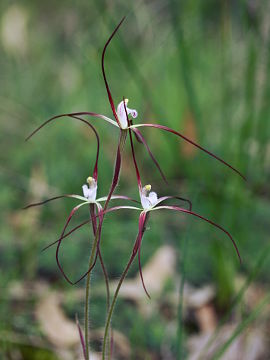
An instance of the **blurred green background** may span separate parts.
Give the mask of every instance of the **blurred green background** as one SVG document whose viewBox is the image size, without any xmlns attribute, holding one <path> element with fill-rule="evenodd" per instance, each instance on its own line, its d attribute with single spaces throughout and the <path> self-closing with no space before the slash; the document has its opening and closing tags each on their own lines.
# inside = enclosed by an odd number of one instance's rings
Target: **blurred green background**
<svg viewBox="0 0 270 360">
<path fill-rule="evenodd" d="M 169 187 L 163 182 L 143 147 L 137 143 L 136 150 L 144 185 L 150 183 L 160 196 L 177 195 L 189 198 L 195 211 L 225 227 L 237 242 L 243 261 L 241 267 L 234 250 L 226 236 L 205 223 L 189 217 L 166 213 L 154 214 L 143 242 L 142 263 L 146 264 L 155 251 L 163 244 L 173 245 L 177 256 L 177 272 L 181 273 L 183 246 L 187 248 L 184 257 L 186 280 L 195 286 L 211 283 L 216 286 L 216 306 L 221 312 L 227 309 L 235 292 L 235 278 L 241 274 L 248 277 L 262 253 L 268 255 L 269 245 L 270 111 L 270 1 L 179 1 L 97 1 L 20 1 L 0 0 L 0 6 L 0 150 L 1 162 L 0 185 L 1 220 L 0 263 L 1 269 L 0 330 L 6 334 L 1 341 L 2 357 L 9 359 L 14 348 L 21 352 L 23 359 L 54 359 L 44 351 L 37 355 L 33 349 L 28 353 L 12 334 L 35 335 L 40 334 L 39 326 L 33 318 L 32 300 L 19 305 L 9 296 L 11 284 L 49 283 L 49 288 L 60 290 L 67 294 L 72 291 L 57 269 L 53 248 L 41 253 L 42 248 L 59 235 L 74 201 L 68 199 L 56 201 L 41 208 L 25 212 L 20 209 L 31 202 L 66 193 L 81 194 L 81 186 L 92 172 L 96 146 L 95 139 L 85 126 L 66 118 L 58 120 L 44 129 L 28 142 L 23 141 L 27 135 L 45 120 L 56 114 L 75 111 L 92 111 L 112 116 L 101 72 L 101 53 L 106 40 L 123 15 L 127 15 L 125 22 L 109 47 L 105 64 L 112 93 L 116 105 L 124 96 L 129 98 L 129 107 L 137 109 L 139 115 L 135 122 L 153 122 L 169 126 L 181 132 L 238 168 L 248 178 L 246 183 L 228 168 L 170 134 L 154 129 L 141 130 L 169 180 Z M 132 358 L 152 359 L 167 358 L 161 356 L 160 344 L 164 336 L 163 318 L 159 312 L 152 315 L 151 321 L 146 321 L 129 303 L 116 310 L 114 323 L 116 328 L 127 335 L 131 343 Z M 106 218 L 103 232 L 102 249 L 110 277 L 117 280 L 126 262 L 137 231 L 137 214 L 120 212 Z M 102 141 L 99 168 L 99 196 L 106 195 L 110 185 L 118 135 L 118 131 L 100 120 L 93 119 Z M 87 227 L 66 242 L 62 262 L 74 280 L 87 267 L 88 232 Z M 135 173 L 129 148 L 127 145 L 117 193 L 138 198 Z M 96 329 L 105 323 L 104 297 L 93 298 L 91 326 Z M 265 257 L 258 269 L 257 283 L 268 284 L 270 259 Z M 75 313 L 83 314 L 83 303 L 71 299 L 64 304 L 72 320 Z M 94 286 L 103 282 L 101 269 L 97 267 L 93 276 Z M 81 211 L 76 221 L 85 219 L 87 212 Z M 136 264 L 130 271 L 131 276 L 136 274 L 138 269 Z M 169 345 L 174 349 L 174 337 Z"/>
</svg>

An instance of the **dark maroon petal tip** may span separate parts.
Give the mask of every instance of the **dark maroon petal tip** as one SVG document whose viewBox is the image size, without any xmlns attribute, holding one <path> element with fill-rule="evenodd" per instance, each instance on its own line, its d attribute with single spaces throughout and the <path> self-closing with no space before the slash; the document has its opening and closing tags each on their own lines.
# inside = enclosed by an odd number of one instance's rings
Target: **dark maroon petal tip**
<svg viewBox="0 0 270 360">
<path fill-rule="evenodd" d="M 162 208 L 171 210 L 175 210 L 180 212 L 189 214 L 201 219 L 207 222 L 215 227 L 219 229 L 227 235 L 230 239 L 237 253 L 240 263 L 241 264 L 242 264 L 242 260 L 240 254 L 240 253 L 236 244 L 230 233 L 221 226 L 218 224 L 196 213 L 176 206 L 162 206 Z"/>
<path fill-rule="evenodd" d="M 125 19 L 125 17 L 123 17 L 119 23 L 110 36 L 105 45 L 103 49 L 102 56 L 102 72 L 106 88 L 109 100 L 113 114 L 119 126 L 120 128 L 121 126 L 116 111 L 113 99 L 111 93 L 106 76 L 105 72 L 104 61 L 106 50 L 109 44 L 121 25 Z"/>
<path fill-rule="evenodd" d="M 138 259 L 139 271 L 142 284 L 144 290 L 148 298 L 151 299 L 151 297 L 147 289 L 146 288 L 143 276 L 141 264 L 141 246 L 139 246 L 138 255 Z"/>
</svg>

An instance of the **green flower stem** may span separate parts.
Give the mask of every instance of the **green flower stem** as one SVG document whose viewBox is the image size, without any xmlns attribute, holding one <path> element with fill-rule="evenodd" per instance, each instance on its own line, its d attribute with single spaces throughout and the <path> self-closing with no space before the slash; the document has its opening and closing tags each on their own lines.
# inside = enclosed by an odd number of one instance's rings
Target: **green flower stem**
<svg viewBox="0 0 270 360">
<path fill-rule="evenodd" d="M 89 303 L 90 287 L 91 271 L 90 271 L 87 276 L 86 282 L 85 303 L 85 312 L 84 316 L 85 330 L 85 336 L 86 360 L 90 360 L 89 351 L 89 336 L 88 332 L 89 326 Z M 94 261 L 99 235 L 100 231 L 98 227 L 96 234 L 92 247 L 90 256 L 89 261 L 89 268 L 92 266 Z"/>
<path fill-rule="evenodd" d="M 89 351 L 89 338 L 88 340 L 89 334 L 88 332 L 89 328 L 89 312 L 90 286 L 91 270 L 87 276 L 86 282 L 85 305 L 85 313 L 84 317 L 85 327 L 85 333 L 86 355 L 86 360 L 90 360 Z M 93 225 L 93 231 L 95 235 L 95 239 L 92 248 L 89 261 L 89 269 L 93 263 L 100 231 L 101 225 L 96 230 Z M 107 312 L 110 308 L 110 299 L 109 284 L 108 277 L 102 258 L 99 253 L 99 259 L 100 257 L 101 264 L 105 278 L 107 297 Z M 124 149 L 125 143 L 126 141 L 127 131 L 123 129 L 120 133 L 120 152 L 121 156 Z M 115 189 L 116 184 L 110 193 L 110 194 L 106 202 L 103 210 L 105 211 L 109 204 L 110 199 Z M 108 350 L 109 360 L 111 356 L 110 351 L 110 335 L 108 341 L 107 347 L 108 345 Z M 106 332 L 106 338 L 108 337 L 110 322 Z M 104 337 L 103 349 L 105 350 L 106 339 Z"/>
<path fill-rule="evenodd" d="M 112 301 L 108 314 L 105 326 L 105 327 L 102 350 L 102 360 L 105 360 L 106 352 L 106 340 L 108 336 L 109 331 L 113 312 L 120 289 L 124 280 L 133 261 L 137 254 L 137 250 L 135 253 L 133 251 L 124 271 L 121 276 L 114 295 Z M 141 240 L 143 237 L 144 233 L 146 229 L 146 225 L 148 221 L 149 217 L 149 213 L 147 213 L 145 220 L 144 227 L 142 231 Z M 135 244 L 137 240 L 138 239 L 136 239 Z"/>
<path fill-rule="evenodd" d="M 110 326 L 112 315 L 121 286 L 126 276 L 130 266 L 132 263 L 136 255 L 137 254 L 133 255 L 133 253 L 124 271 L 121 276 L 112 301 L 108 314 L 105 327 L 103 342 L 102 353 L 102 360 L 105 360 L 106 352 L 106 344 Z"/>
</svg>

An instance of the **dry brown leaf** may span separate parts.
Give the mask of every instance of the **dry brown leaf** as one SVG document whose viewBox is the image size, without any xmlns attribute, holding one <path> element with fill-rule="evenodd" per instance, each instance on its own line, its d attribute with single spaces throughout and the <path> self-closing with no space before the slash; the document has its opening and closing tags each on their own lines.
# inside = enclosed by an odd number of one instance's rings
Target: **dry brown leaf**
<svg viewBox="0 0 270 360">
<path fill-rule="evenodd" d="M 50 342 L 57 347 L 61 347 L 65 348 L 74 346 L 79 344 L 80 342 L 78 331 L 76 324 L 72 321 L 67 318 L 62 309 L 60 305 L 60 301 L 59 296 L 55 293 L 51 293 L 40 299 L 37 305 L 36 310 L 36 316 L 41 326 L 42 330 Z"/>
<path fill-rule="evenodd" d="M 214 308 L 212 304 L 208 304 L 197 309 L 195 313 L 196 318 L 201 332 L 209 332 L 214 331 L 217 325 L 217 316 Z"/>
<path fill-rule="evenodd" d="M 144 280 L 146 287 L 150 294 L 154 296 L 160 294 L 166 281 L 173 276 L 174 272 L 176 258 L 174 249 L 169 246 L 161 246 L 156 252 L 146 265 L 142 269 Z M 141 282 L 140 275 L 139 272 L 135 279 L 127 279 L 123 284 L 120 291 L 119 296 L 130 299 L 134 301 L 138 301 L 142 299 L 145 299 L 146 295 L 143 288 Z M 112 283 L 112 290 L 116 288 L 118 281 Z"/>
</svg>

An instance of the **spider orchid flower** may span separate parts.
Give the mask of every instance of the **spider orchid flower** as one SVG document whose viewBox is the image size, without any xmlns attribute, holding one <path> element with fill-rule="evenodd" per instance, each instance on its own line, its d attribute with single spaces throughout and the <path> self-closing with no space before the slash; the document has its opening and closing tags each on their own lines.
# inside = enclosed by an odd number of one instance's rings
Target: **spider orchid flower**
<svg viewBox="0 0 270 360">
<path fill-rule="evenodd" d="M 99 253 L 99 249 L 101 234 L 101 229 L 104 216 L 105 212 L 101 204 L 107 201 L 108 197 L 107 196 L 96 199 L 97 188 L 97 184 L 96 180 L 92 177 L 87 177 L 87 184 L 82 185 L 83 195 L 84 196 L 72 194 L 66 194 L 47 199 L 41 202 L 31 204 L 26 206 L 24 209 L 42 205 L 55 200 L 63 198 L 72 198 L 80 201 L 80 203 L 73 208 L 70 213 L 66 221 L 60 236 L 57 240 L 45 247 L 43 250 L 47 249 L 53 245 L 57 244 L 56 254 L 56 258 L 57 264 L 62 274 L 67 281 L 72 285 L 76 284 L 86 277 L 88 273 L 92 270 L 96 263 L 97 257 Z M 77 280 L 75 282 L 71 281 L 64 271 L 59 259 L 60 248 L 63 240 L 64 239 L 89 222 L 93 222 L 95 229 L 94 233 L 97 234 L 96 245 L 96 253 L 94 262 L 90 268 Z M 66 234 L 66 230 L 72 219 L 75 214 L 81 208 L 86 205 L 90 206 L 91 218 L 85 221 L 77 226 L 67 233 Z M 132 201 L 137 203 L 137 201 L 130 198 L 126 196 L 120 195 L 112 195 L 111 200 L 119 199 Z M 96 221 L 97 217 L 99 221 L 98 232 L 97 229 L 97 225 Z"/>
<path fill-rule="evenodd" d="M 120 206 L 109 208 L 106 212 L 116 211 L 122 209 L 131 209 L 139 212 L 138 229 L 138 233 L 128 262 L 121 276 L 114 295 L 108 315 L 105 327 L 105 330 L 103 342 L 103 359 L 105 359 L 105 345 L 108 334 L 108 331 L 115 303 L 122 284 L 127 274 L 129 269 L 138 254 L 138 262 L 140 275 L 143 287 L 147 296 L 151 298 L 146 288 L 143 277 L 141 263 L 141 247 L 144 234 L 146 229 L 146 225 L 149 220 L 150 213 L 154 211 L 168 210 L 189 215 L 204 221 L 216 228 L 220 230 L 227 235 L 231 241 L 236 251 L 241 264 L 241 259 L 239 251 L 235 242 L 230 233 L 220 225 L 205 217 L 193 211 L 192 210 L 192 204 L 189 200 L 175 196 L 165 196 L 159 198 L 156 192 L 151 191 L 151 185 L 146 185 L 146 186 L 139 188 L 141 204 L 141 207 L 125 206 Z M 161 204 L 170 199 L 180 200 L 188 203 L 188 209 L 181 207 L 178 205 L 167 205 Z"/>
<path fill-rule="evenodd" d="M 171 133 L 177 136 L 196 147 L 225 165 L 234 171 L 244 179 L 246 178 L 235 168 L 219 157 L 188 138 L 184 135 L 164 125 L 149 123 L 133 124 L 131 119 L 130 121 L 128 117 L 130 114 L 132 118 L 137 118 L 138 112 L 134 109 L 130 109 L 127 107 L 128 99 L 123 99 L 116 108 L 114 102 L 106 76 L 104 62 L 107 48 L 111 41 L 122 24 L 125 18 L 124 16 L 108 39 L 103 49 L 101 60 L 102 73 L 109 101 L 114 118 L 113 120 L 109 117 L 95 112 L 83 111 L 71 113 L 67 113 L 54 116 L 43 123 L 28 136 L 26 140 L 30 139 L 35 134 L 45 126 L 53 121 L 63 117 L 72 118 L 76 118 L 79 116 L 88 116 L 98 118 L 119 129 L 120 132 L 117 150 L 113 179 L 105 208 L 107 208 L 110 197 L 113 193 L 118 182 L 120 173 L 122 152 L 126 141 L 126 135 L 128 130 L 135 135 L 137 141 L 145 146 L 148 153 L 161 175 L 165 182 L 167 182 L 166 178 L 153 154 L 139 128 L 154 128 Z"/>
</svg>

